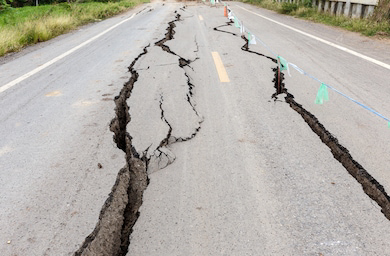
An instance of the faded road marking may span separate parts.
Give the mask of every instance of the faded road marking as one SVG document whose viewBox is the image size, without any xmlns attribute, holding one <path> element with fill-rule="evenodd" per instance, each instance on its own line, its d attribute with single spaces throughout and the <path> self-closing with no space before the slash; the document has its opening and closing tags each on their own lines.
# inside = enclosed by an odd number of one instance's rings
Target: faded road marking
<svg viewBox="0 0 390 256">
<path fill-rule="evenodd" d="M 120 22 L 104 31 L 97 35 L 84 42 L 68 51 L 64 53 L 49 61 L 33 70 L 14 80 L 0 87 L 0 93 L 1 93 L 21 82 L 39 72 L 49 66 L 64 58 L 74 52 L 95 40 L 112 30 L 122 24 L 134 18 L 135 14 L 132 15 L 132 16 Z"/>
<path fill-rule="evenodd" d="M 200 14 L 199 16 L 199 20 L 201 20 L 202 22 L 203 18 Z"/>
<path fill-rule="evenodd" d="M 219 76 L 220 82 L 230 82 L 229 78 L 222 61 L 218 52 L 212 52 L 212 56 L 214 60 L 215 65 Z"/>
<path fill-rule="evenodd" d="M 331 42 L 315 36 L 300 30 L 284 24 L 280 22 L 276 21 L 264 16 L 249 10 L 243 7 L 236 5 L 238 7 L 246 11 L 270 21 L 287 28 L 294 31 L 311 38 L 338 49 L 348 53 L 352 55 L 356 56 L 373 63 L 383 67 L 390 70 L 390 65 L 372 58 L 354 51 L 342 46 L 336 44 Z"/>
<path fill-rule="evenodd" d="M 72 104 L 72 107 L 77 107 L 90 106 L 99 102 L 95 101 L 89 100 L 82 100 L 77 102 L 76 102 Z"/>
<path fill-rule="evenodd" d="M 5 154 L 13 151 L 14 149 L 8 146 L 8 145 L 6 146 L 5 146 L 1 148 L 0 149 L 0 157 Z"/>
<path fill-rule="evenodd" d="M 45 96 L 50 97 L 62 95 L 60 94 L 62 93 L 58 90 L 50 92 L 46 94 L 45 95 Z"/>
</svg>

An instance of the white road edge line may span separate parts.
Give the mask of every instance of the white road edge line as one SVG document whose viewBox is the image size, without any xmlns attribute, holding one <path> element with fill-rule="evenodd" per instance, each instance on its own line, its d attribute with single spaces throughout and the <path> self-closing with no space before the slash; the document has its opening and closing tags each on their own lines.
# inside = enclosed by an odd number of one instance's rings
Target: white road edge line
<svg viewBox="0 0 390 256">
<path fill-rule="evenodd" d="M 104 31 L 97 35 L 84 42 L 68 51 L 60 55 L 53 59 L 38 67 L 33 70 L 14 80 L 0 87 L 0 93 L 1 93 L 21 82 L 26 79 L 30 77 L 44 69 L 58 61 L 64 58 L 74 52 L 88 44 L 102 36 L 120 25 L 134 18 L 135 14 L 135 12 L 132 16 L 120 22 Z"/>
<path fill-rule="evenodd" d="M 316 40 L 343 51 L 373 63 L 390 70 L 390 65 L 372 58 L 354 51 L 342 46 L 336 44 L 331 42 L 315 36 L 300 30 L 284 24 L 280 22 L 276 21 L 264 16 L 249 10 L 245 8 L 238 5 L 235 5 L 238 7 L 246 11 L 251 13 L 282 26 L 292 30 L 299 33 Z"/>
</svg>

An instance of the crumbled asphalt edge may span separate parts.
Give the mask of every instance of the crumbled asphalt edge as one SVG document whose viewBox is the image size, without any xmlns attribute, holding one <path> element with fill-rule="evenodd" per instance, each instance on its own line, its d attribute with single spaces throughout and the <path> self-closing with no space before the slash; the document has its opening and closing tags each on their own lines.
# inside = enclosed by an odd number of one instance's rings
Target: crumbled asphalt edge
<svg viewBox="0 0 390 256">
<path fill-rule="evenodd" d="M 126 166 L 121 169 L 118 174 L 114 185 L 100 212 L 98 222 L 91 234 L 86 237 L 83 243 L 80 247 L 74 254 L 75 256 L 84 255 L 107 255 L 124 256 L 127 254 L 130 243 L 130 237 L 134 225 L 139 216 L 139 209 L 142 204 L 143 193 L 149 183 L 149 179 L 147 174 L 150 158 L 145 157 L 149 147 L 140 155 L 132 145 L 132 138 L 126 129 L 128 124 L 131 120 L 127 103 L 127 99 L 129 99 L 133 88 L 138 79 L 139 75 L 134 66 L 139 59 L 144 55 L 148 53 L 147 49 L 151 45 L 147 45 L 143 50 L 133 61 L 128 69 L 131 74 L 129 81 L 125 83 L 118 96 L 115 97 L 115 116 L 110 124 L 110 129 L 114 134 L 113 138 L 118 148 L 124 151 L 126 155 Z M 160 104 L 161 118 L 170 128 L 168 134 L 160 143 L 156 150 L 162 154 L 166 154 L 160 149 L 171 143 L 189 140 L 196 136 L 201 127 L 202 120 L 199 124 L 194 133 L 185 138 L 174 138 L 171 134 L 173 129 L 165 117 L 163 107 L 163 97 L 161 94 Z M 156 45 L 166 49 L 172 54 L 178 55 L 170 51 L 169 47 L 162 45 L 167 41 L 173 39 L 175 22 L 181 19 L 179 13 L 174 21 L 168 23 L 167 32 L 164 39 L 157 42 Z M 189 89 L 187 95 L 187 100 L 198 117 L 200 117 L 192 102 L 193 90 L 193 85 L 189 76 L 185 72 Z M 179 56 L 179 68 L 187 67 L 192 61 L 183 58 Z"/>
<path fill-rule="evenodd" d="M 347 149 L 339 143 L 337 139 L 319 122 L 317 118 L 294 100 L 294 96 L 287 92 L 287 96 L 285 96 L 285 101 L 289 104 L 291 108 L 301 115 L 304 120 L 309 126 L 313 132 L 317 134 L 323 143 L 329 147 L 335 159 L 337 159 L 345 168 L 349 173 L 352 176 L 361 184 L 365 193 L 381 207 L 381 211 L 389 221 L 390 219 L 390 198 L 381 184 L 376 180 L 356 161 L 352 157 Z"/>
<path fill-rule="evenodd" d="M 142 195 L 149 182 L 147 174 L 147 166 L 148 162 L 144 158 L 140 158 L 131 143 L 132 137 L 127 133 L 126 128 L 131 119 L 126 101 L 130 96 L 135 83 L 138 79 L 138 74 L 133 68 L 135 64 L 141 56 L 147 54 L 147 45 L 143 51 L 134 60 L 128 68 L 131 74 L 129 81 L 125 83 L 118 96 L 114 97 L 116 106 L 115 111 L 116 115 L 111 122 L 110 129 L 114 134 L 113 138 L 118 147 L 126 153 L 126 166 L 121 169 L 118 174 L 114 185 L 100 212 L 99 219 L 93 231 L 85 240 L 81 246 L 73 255 L 126 255 L 129 244 L 129 237 L 133 226 L 139 215 L 138 210 L 142 203 Z"/>
<path fill-rule="evenodd" d="M 280 72 L 280 78 L 278 77 L 279 67 L 272 68 L 274 74 L 273 83 L 276 90 L 280 79 L 281 92 L 280 94 L 285 94 L 285 100 L 293 110 L 297 112 L 309 126 L 313 132 L 317 134 L 321 140 L 331 151 L 335 159 L 341 163 L 351 176 L 355 178 L 356 181 L 360 183 L 365 193 L 381 207 L 381 211 L 388 220 L 390 220 L 390 198 L 383 186 L 362 167 L 350 154 L 348 149 L 341 145 L 336 137 L 329 132 L 319 121 L 315 116 L 308 111 L 300 104 L 296 102 L 293 95 L 289 93 L 285 86 L 283 72 Z M 276 59 L 257 52 L 251 51 L 249 49 L 248 40 L 245 36 L 241 36 L 245 43 L 240 49 L 247 52 L 252 53 L 271 60 L 272 62 L 277 63 Z M 278 92 L 276 92 L 271 96 L 277 101 Z M 215 29 L 213 30 L 220 31 Z"/>
</svg>

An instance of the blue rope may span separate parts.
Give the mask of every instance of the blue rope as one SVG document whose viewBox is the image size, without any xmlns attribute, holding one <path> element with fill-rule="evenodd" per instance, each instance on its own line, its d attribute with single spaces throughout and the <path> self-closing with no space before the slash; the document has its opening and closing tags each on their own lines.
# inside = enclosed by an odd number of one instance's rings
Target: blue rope
<svg viewBox="0 0 390 256">
<path fill-rule="evenodd" d="M 288 62 L 288 64 L 293 64 L 290 66 L 292 66 L 299 72 L 320 83 L 325 85 L 328 88 L 339 94 L 349 100 L 357 104 L 367 110 L 371 112 L 381 118 L 389 122 L 389 128 L 390 126 L 390 119 L 364 104 L 358 101 L 339 91 L 333 87 L 324 83 L 320 80 L 312 75 L 306 72 L 305 71 L 294 64 Z M 261 39 L 256 36 L 255 35 L 256 40 L 260 42 L 265 48 L 275 56 L 279 56 L 278 55 L 274 53 L 268 45 L 264 43 Z M 236 15 L 235 16 L 232 10 L 231 12 L 235 19 L 237 18 L 238 23 L 242 26 L 242 24 L 238 19 Z M 221 3 L 225 4 L 225 2 L 221 1 Z M 252 34 L 249 30 L 247 30 L 247 31 Z M 228 6 L 227 3 L 226 6 Z"/>
</svg>

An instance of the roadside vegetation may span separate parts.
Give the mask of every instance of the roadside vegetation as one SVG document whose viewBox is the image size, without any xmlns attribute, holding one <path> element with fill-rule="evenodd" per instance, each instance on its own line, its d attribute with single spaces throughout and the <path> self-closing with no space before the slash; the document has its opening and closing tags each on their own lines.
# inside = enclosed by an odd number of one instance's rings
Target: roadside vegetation
<svg viewBox="0 0 390 256">
<path fill-rule="evenodd" d="M 312 8 L 311 0 L 307 0 L 300 4 L 290 3 L 279 3 L 272 0 L 244 0 L 244 2 L 252 4 L 284 14 L 290 15 L 312 21 L 325 24 L 339 27 L 368 36 L 375 36 L 375 35 L 383 37 L 390 38 L 390 0 L 380 0 L 377 8 L 372 16 L 366 19 L 356 19 L 343 16 L 337 16 L 325 13 L 317 12 L 316 8 Z"/>
<path fill-rule="evenodd" d="M 36 6 L 31 6 L 17 7 L 21 3 L 9 2 L 5 0 L 0 0 L 0 57 L 7 53 L 18 51 L 27 45 L 45 41 L 74 29 L 81 25 L 107 18 L 114 15 L 129 9 L 143 2 L 147 2 L 147 0 L 121 0 L 114 2 L 68 2 L 56 4 L 51 4 Z M 31 4 L 36 4 L 34 0 Z M 24 3 L 29 3 L 25 0 Z"/>
</svg>

